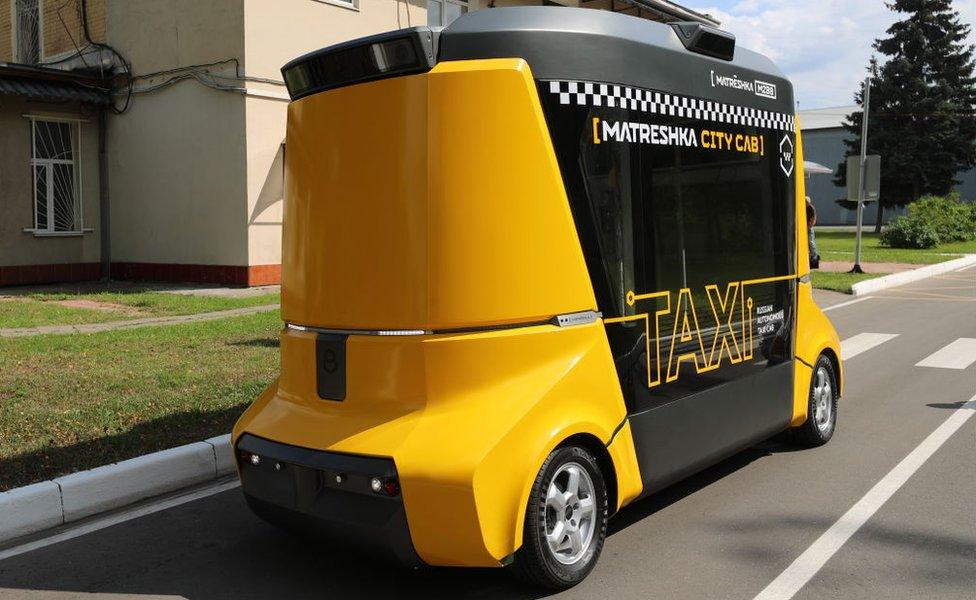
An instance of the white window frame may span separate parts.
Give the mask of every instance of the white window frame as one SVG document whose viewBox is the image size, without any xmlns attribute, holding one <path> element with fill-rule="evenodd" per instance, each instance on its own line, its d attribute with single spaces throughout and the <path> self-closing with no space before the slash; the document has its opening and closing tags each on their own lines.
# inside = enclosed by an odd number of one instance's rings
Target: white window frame
<svg viewBox="0 0 976 600">
<path fill-rule="evenodd" d="M 471 10 L 470 9 L 470 2 L 467 0 L 427 0 L 428 12 L 427 22 L 428 26 L 446 26 L 450 23 L 444 23 L 445 10 L 443 5 L 450 4 L 464 8 L 462 15 Z M 430 16 L 429 5 L 434 2 L 441 4 L 441 10 L 440 14 L 441 16 L 440 23 L 430 23 Z"/>
<path fill-rule="evenodd" d="M 82 145 L 83 140 L 82 125 L 88 121 L 82 119 L 60 116 L 29 114 L 24 116 L 29 121 L 30 149 L 30 162 L 29 160 L 33 223 L 33 227 L 23 229 L 27 233 L 32 233 L 37 237 L 54 237 L 77 236 L 94 231 L 84 226 L 82 162 Z M 46 122 L 69 123 L 72 149 L 72 159 L 37 158 L 35 145 L 37 122 Z M 72 166 L 73 188 L 73 205 L 76 216 L 73 229 L 60 231 L 56 230 L 55 219 L 53 167 L 58 164 Z M 46 176 L 46 190 L 48 194 L 46 201 L 46 223 L 38 223 L 36 172 L 36 166 L 45 166 Z"/>
<path fill-rule="evenodd" d="M 313 0 L 320 3 L 327 4 L 356 11 L 360 11 L 360 0 Z"/>
</svg>

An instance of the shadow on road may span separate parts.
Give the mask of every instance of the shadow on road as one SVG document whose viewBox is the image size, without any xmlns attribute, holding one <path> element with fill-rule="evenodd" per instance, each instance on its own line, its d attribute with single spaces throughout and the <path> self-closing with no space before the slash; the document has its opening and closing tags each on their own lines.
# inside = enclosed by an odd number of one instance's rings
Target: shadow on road
<svg viewBox="0 0 976 600">
<path fill-rule="evenodd" d="M 860 582 L 880 581 L 891 577 L 892 566 L 897 564 L 898 576 L 923 588 L 943 590 L 950 597 L 948 590 L 971 589 L 974 581 L 972 559 L 976 550 L 976 545 L 960 531 L 960 535 L 948 535 L 933 529 L 928 531 L 919 525 L 900 523 L 895 529 L 875 519 L 869 522 L 857 532 L 857 543 L 861 546 L 858 578 Z M 715 536 L 736 542 L 729 548 L 731 552 L 744 563 L 759 564 L 788 564 L 791 554 L 780 545 L 755 543 L 759 540 L 772 540 L 783 539 L 782 533 L 786 531 L 791 538 L 815 540 L 818 533 L 825 531 L 834 524 L 831 517 L 785 515 L 779 518 L 768 516 L 762 518 L 729 522 L 719 526 Z M 845 585 L 862 585 L 849 580 L 849 568 L 836 558 L 834 565 L 840 565 L 833 574 L 820 575 L 821 581 L 830 581 L 828 577 L 837 577 Z M 881 560 L 863 560 L 865 555 Z M 754 531 L 763 535 L 748 535 Z"/>
<path fill-rule="evenodd" d="M 238 489 L 230 491 L 0 562 L 0 592 L 16 590 L 30 598 L 29 590 L 142 595 L 172 595 L 190 600 L 272 598 L 479 598 L 529 599 L 546 597 L 548 592 L 523 586 L 501 569 L 430 569 L 413 572 L 349 553 L 343 548 L 298 539 L 262 523 L 248 511 Z M 790 446 L 768 443 L 739 454 L 621 511 L 610 523 L 611 536 L 773 452 L 790 450 Z"/>
<path fill-rule="evenodd" d="M 962 408 L 966 401 L 958 401 L 960 402 L 944 403 L 929 403 L 925 405 L 932 408 L 949 409 L 957 409 Z"/>
</svg>

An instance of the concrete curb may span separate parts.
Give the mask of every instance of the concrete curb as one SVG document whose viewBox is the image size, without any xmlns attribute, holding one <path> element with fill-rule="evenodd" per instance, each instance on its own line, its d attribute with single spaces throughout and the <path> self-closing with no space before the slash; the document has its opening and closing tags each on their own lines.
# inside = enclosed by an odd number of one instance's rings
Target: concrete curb
<svg viewBox="0 0 976 600">
<path fill-rule="evenodd" d="M 852 284 L 852 295 L 860 296 L 899 286 L 970 266 L 976 265 L 976 254 L 970 254 L 957 259 L 922 267 L 908 271 L 888 275 Z"/>
<path fill-rule="evenodd" d="M 72 474 L 0 493 L 0 543 L 134 503 L 148 498 L 219 478 L 234 472 L 235 466 L 230 438 L 229 434 Z"/>
</svg>

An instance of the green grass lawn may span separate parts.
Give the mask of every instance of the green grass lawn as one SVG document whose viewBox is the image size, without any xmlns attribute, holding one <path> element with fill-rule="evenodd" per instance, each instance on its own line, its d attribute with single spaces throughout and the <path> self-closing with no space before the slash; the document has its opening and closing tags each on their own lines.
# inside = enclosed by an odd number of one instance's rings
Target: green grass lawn
<svg viewBox="0 0 976 600">
<path fill-rule="evenodd" d="M 210 321 L 81 335 L 50 335 L 0 340 L 0 490 L 6 489 L 196 441 L 228 432 L 237 417 L 271 382 L 279 370 L 277 333 L 282 324 L 276 312 Z"/>
<path fill-rule="evenodd" d="M 108 291 L 93 293 L 37 293 L 0 300 L 0 328 L 34 327 L 48 325 L 69 325 L 104 322 L 159 316 L 183 315 L 278 303 L 281 295 L 274 293 L 243 297 L 228 297 L 174 294 L 147 290 L 136 289 Z M 84 300 L 118 305 L 117 309 L 109 310 L 69 307 L 56 303 L 65 300 Z"/>
<path fill-rule="evenodd" d="M 862 235 L 861 263 L 878 262 L 929 264 L 944 262 L 963 254 L 976 253 L 976 241 L 947 243 L 931 249 L 922 250 L 889 248 L 881 246 L 878 234 L 865 232 Z M 851 231 L 834 231 L 817 229 L 816 238 L 819 251 L 823 261 L 854 261 L 855 233 Z"/>
<path fill-rule="evenodd" d="M 882 273 L 873 273 L 857 274 L 826 272 L 811 270 L 812 283 L 815 288 L 835 291 L 849 294 L 853 293 L 851 287 L 854 283 L 882 276 Z"/>
</svg>

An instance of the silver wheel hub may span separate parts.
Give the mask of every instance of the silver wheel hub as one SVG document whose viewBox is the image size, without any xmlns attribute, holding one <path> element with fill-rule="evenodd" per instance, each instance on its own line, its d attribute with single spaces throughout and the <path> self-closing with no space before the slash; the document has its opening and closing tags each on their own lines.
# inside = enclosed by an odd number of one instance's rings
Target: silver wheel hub
<svg viewBox="0 0 976 600">
<path fill-rule="evenodd" d="M 596 509 L 592 479 L 584 467 L 573 461 L 561 466 L 550 481 L 544 502 L 546 540 L 552 556 L 562 564 L 573 564 L 585 555 L 593 540 L 596 521 Z"/>
<path fill-rule="evenodd" d="M 834 399 L 831 380 L 830 376 L 825 367 L 818 367 L 816 371 L 813 390 L 814 414 L 814 419 L 818 429 L 822 432 L 828 432 L 832 425 L 832 419 L 834 407 L 833 402 Z"/>
</svg>

